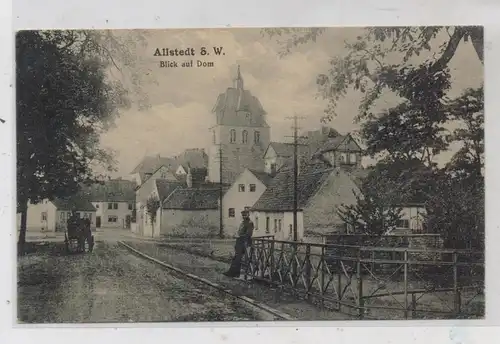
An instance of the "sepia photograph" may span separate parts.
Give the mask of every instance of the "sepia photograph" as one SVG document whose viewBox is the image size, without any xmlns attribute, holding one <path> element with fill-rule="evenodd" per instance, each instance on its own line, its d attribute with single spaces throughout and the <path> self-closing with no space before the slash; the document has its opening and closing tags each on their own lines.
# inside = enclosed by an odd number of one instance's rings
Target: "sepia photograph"
<svg viewBox="0 0 500 344">
<path fill-rule="evenodd" d="M 436 320 L 485 318 L 485 254 L 484 31 L 482 26 L 367 27 L 61 30 L 25 30 L 16 32 L 15 45 L 17 227 L 16 232 L 17 324 L 163 323 L 273 321 Z"/>
</svg>

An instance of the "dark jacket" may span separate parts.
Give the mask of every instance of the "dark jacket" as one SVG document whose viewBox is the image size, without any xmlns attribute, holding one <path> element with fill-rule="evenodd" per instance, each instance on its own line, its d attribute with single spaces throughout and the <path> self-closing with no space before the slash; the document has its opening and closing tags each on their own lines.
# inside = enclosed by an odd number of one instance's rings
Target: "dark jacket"
<svg viewBox="0 0 500 344">
<path fill-rule="evenodd" d="M 251 238 L 253 233 L 254 227 L 254 225 L 252 221 L 250 220 L 243 220 L 240 225 L 239 229 L 238 230 L 238 236 L 242 237 Z"/>
</svg>

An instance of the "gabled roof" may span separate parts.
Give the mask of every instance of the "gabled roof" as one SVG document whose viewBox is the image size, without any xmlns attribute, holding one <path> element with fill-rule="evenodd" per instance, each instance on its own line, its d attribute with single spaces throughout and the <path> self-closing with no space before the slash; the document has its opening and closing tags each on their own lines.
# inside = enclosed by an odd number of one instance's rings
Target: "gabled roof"
<svg viewBox="0 0 500 344">
<path fill-rule="evenodd" d="M 101 183 L 97 183 L 83 188 L 82 192 L 86 198 L 93 202 L 135 202 L 135 190 L 136 184 L 132 181 L 117 179 L 112 180 L 108 180 Z"/>
<path fill-rule="evenodd" d="M 219 201 L 219 189 L 188 188 L 182 189 L 177 187 L 163 203 L 162 208 L 165 209 L 192 210 L 203 210 L 218 209 Z"/>
<path fill-rule="evenodd" d="M 208 167 L 208 156 L 203 149 L 187 149 L 182 153 L 174 157 L 164 157 L 158 156 L 154 157 L 150 156 L 146 156 L 136 168 L 130 173 L 132 174 L 139 173 L 143 184 L 151 176 L 164 166 L 174 174 L 179 166 L 183 166 L 184 170 L 188 171 L 188 167 L 195 169 L 200 173 L 207 173 Z"/>
<path fill-rule="evenodd" d="M 325 143 L 320 147 L 320 152 L 325 152 L 339 149 L 340 148 L 345 149 L 351 151 L 361 151 L 361 148 L 351 135 L 347 134 L 348 135 L 341 135 L 327 139 Z"/>
<path fill-rule="evenodd" d="M 182 188 L 186 185 L 180 182 L 177 182 L 164 179 L 156 179 L 155 182 L 157 188 L 158 194 L 160 201 L 162 201 L 166 199 L 176 188 Z"/>
<path fill-rule="evenodd" d="M 274 142 L 270 142 L 264 154 L 264 156 L 266 155 L 268 150 L 272 147 L 278 156 L 283 157 L 292 157 L 294 154 L 294 144 L 292 143 Z M 298 145 L 298 151 L 299 155 L 304 155 L 309 153 L 309 147 L 305 144 L 307 143 L 303 143 Z"/>
<path fill-rule="evenodd" d="M 273 177 L 267 173 L 263 171 L 259 171 L 252 169 L 248 169 L 254 176 L 266 186 L 270 185 L 273 179 Z"/>
<path fill-rule="evenodd" d="M 174 158 L 175 162 L 177 166 L 183 166 L 187 173 L 188 166 L 192 169 L 198 169 L 198 170 L 202 169 L 206 171 L 208 166 L 208 156 L 203 149 L 188 149 Z"/>
<path fill-rule="evenodd" d="M 146 156 L 136 167 L 131 173 L 132 174 L 138 173 L 143 174 L 148 173 L 152 173 L 159 169 L 161 166 L 165 166 L 175 170 L 176 166 L 175 159 L 170 157 L 152 156 Z"/>
<path fill-rule="evenodd" d="M 252 208 L 252 210 L 263 211 L 289 211 L 293 210 L 294 186 L 294 178 L 292 169 L 284 169 L 277 173 L 266 190 Z M 314 161 L 304 166 L 301 172 L 298 176 L 298 209 L 303 208 L 311 197 L 316 194 L 316 192 L 330 174 L 334 173 L 335 169 L 331 168 L 326 164 L 322 162 Z"/>
<path fill-rule="evenodd" d="M 348 174 L 352 177 L 351 178 L 358 188 L 361 188 L 362 185 L 365 180 L 368 176 L 370 172 L 370 169 L 366 168 L 357 168 L 349 171 L 348 170 Z"/>
<path fill-rule="evenodd" d="M 83 195 L 77 195 L 63 198 L 57 198 L 50 201 L 56 206 L 57 210 L 61 211 L 71 211 L 73 210 L 78 211 L 95 212 L 96 210 L 95 208 L 89 200 L 81 196 Z"/>
</svg>

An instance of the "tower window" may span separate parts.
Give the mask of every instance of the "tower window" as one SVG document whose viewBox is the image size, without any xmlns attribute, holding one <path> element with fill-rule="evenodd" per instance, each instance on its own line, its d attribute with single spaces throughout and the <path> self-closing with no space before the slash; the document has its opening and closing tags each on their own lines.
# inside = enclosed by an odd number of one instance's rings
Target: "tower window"
<svg viewBox="0 0 500 344">
<path fill-rule="evenodd" d="M 236 131 L 233 129 L 231 129 L 230 134 L 230 143 L 235 143 L 236 141 Z"/>
<path fill-rule="evenodd" d="M 260 133 L 259 131 L 255 131 L 254 134 L 254 143 L 257 144 L 260 142 Z"/>
<path fill-rule="evenodd" d="M 242 143 L 247 143 L 248 141 L 248 132 L 245 130 L 243 130 L 242 135 Z"/>
</svg>

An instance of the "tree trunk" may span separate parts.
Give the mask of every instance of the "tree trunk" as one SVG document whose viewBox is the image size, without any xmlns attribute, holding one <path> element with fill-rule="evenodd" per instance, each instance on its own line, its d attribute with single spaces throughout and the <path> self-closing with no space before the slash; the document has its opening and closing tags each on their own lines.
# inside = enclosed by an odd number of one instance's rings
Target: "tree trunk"
<svg viewBox="0 0 500 344">
<path fill-rule="evenodd" d="M 25 203 L 24 200 L 21 204 L 20 208 L 21 212 L 21 219 L 19 236 L 18 243 L 18 255 L 23 255 L 26 241 L 26 237 L 27 217 L 27 200 Z"/>
</svg>

